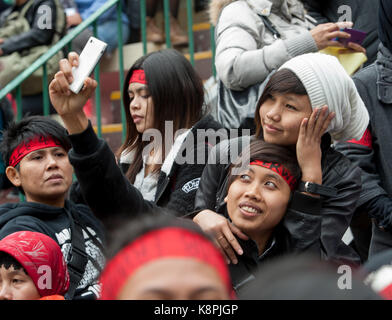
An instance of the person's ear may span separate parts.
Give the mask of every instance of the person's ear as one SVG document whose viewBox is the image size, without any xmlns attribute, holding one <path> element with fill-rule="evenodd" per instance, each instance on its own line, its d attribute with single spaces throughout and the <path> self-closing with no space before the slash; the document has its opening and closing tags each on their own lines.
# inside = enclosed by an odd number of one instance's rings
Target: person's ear
<svg viewBox="0 0 392 320">
<path fill-rule="evenodd" d="M 228 197 L 227 195 L 224 199 L 224 202 L 227 203 L 228 201 Z"/>
<path fill-rule="evenodd" d="M 5 171 L 7 177 L 10 181 L 15 187 L 20 187 L 21 185 L 20 175 L 18 170 L 15 168 L 11 166 L 8 166 Z"/>
</svg>

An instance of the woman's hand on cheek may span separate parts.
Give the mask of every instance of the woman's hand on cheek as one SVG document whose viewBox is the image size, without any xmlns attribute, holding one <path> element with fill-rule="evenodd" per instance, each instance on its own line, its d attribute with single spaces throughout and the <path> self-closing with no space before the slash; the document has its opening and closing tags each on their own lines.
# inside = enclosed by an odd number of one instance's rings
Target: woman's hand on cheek
<svg viewBox="0 0 392 320">
<path fill-rule="evenodd" d="M 320 108 L 316 108 L 312 113 L 310 117 L 303 119 L 300 127 L 298 139 L 296 147 L 297 158 L 302 174 L 302 180 L 322 184 L 322 178 L 321 159 L 322 155 L 321 146 L 321 139 L 335 115 L 335 113 L 329 113 L 327 105 Z"/>
<path fill-rule="evenodd" d="M 235 237 L 233 233 L 234 233 L 242 239 L 247 241 L 249 238 L 223 216 L 214 212 L 211 210 L 203 210 L 194 217 L 193 221 L 199 225 L 203 231 L 213 237 L 215 245 L 218 247 L 224 256 L 228 264 L 231 262 L 235 264 L 238 262 L 235 251 L 240 255 L 243 253 L 242 249 Z"/>
</svg>

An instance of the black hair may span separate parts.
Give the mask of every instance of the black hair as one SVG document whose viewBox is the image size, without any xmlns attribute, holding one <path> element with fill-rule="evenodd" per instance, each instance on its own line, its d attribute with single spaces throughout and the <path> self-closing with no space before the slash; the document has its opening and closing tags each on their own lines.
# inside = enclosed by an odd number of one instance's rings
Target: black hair
<svg viewBox="0 0 392 320">
<path fill-rule="evenodd" d="M 204 113 L 203 107 L 204 101 L 204 90 L 202 80 L 190 63 L 183 55 L 176 50 L 172 49 L 165 49 L 159 51 L 153 52 L 139 58 L 130 69 L 125 79 L 123 90 L 123 106 L 126 117 L 126 135 L 125 140 L 118 152 L 118 157 L 124 151 L 128 152 L 135 150 L 136 157 L 126 173 L 127 177 L 132 184 L 136 176 L 142 166 L 142 151 L 149 141 L 142 141 L 142 134 L 137 131 L 130 113 L 130 104 L 131 100 L 128 93 L 129 82 L 134 70 L 140 69 L 144 70 L 146 78 L 148 89 L 154 105 L 154 116 L 153 127 L 161 132 L 165 142 L 165 121 L 173 121 L 173 133 L 180 129 L 188 129 L 201 119 Z M 164 144 L 160 153 L 165 155 Z M 159 165 L 154 170 L 161 169 Z"/>
<path fill-rule="evenodd" d="M 109 244 L 107 254 L 107 258 L 110 259 L 114 257 L 118 252 L 138 238 L 151 231 L 169 227 L 177 227 L 197 233 L 213 243 L 211 238 L 195 223 L 191 219 L 177 217 L 175 212 L 165 208 L 155 208 L 147 212 L 142 213 L 144 214 L 139 214 L 125 222 L 122 222 L 122 226 L 115 228 L 113 232 L 109 236 Z"/>
<path fill-rule="evenodd" d="M 230 170 L 228 184 L 228 189 L 231 184 L 238 176 L 232 174 L 234 168 L 237 168 L 243 164 L 247 164 L 255 160 L 274 163 L 278 163 L 282 165 L 290 171 L 291 175 L 295 178 L 297 182 L 300 180 L 301 175 L 301 171 L 297 161 L 296 153 L 292 148 L 269 143 L 261 139 L 254 139 L 242 152 L 235 162 L 230 166 Z"/>
<path fill-rule="evenodd" d="M 28 142 L 36 136 L 51 137 L 60 142 L 61 146 L 68 152 L 71 147 L 70 141 L 68 137 L 66 129 L 58 122 L 48 117 L 40 116 L 30 116 L 22 119 L 9 125 L 7 129 L 3 131 L 2 141 L 0 143 L 0 151 L 2 155 L 5 166 L 7 167 L 12 153 L 19 144 Z"/>
<path fill-rule="evenodd" d="M 0 251 L 0 267 L 3 267 L 8 270 L 11 266 L 12 268 L 13 266 L 14 270 L 20 270 L 24 271 L 27 276 L 28 274 L 24 268 L 14 257 L 7 253 L 2 251 Z"/>
<path fill-rule="evenodd" d="M 256 136 L 260 136 L 262 133 L 261 119 L 260 118 L 259 110 L 261 106 L 273 93 L 284 94 L 288 94 L 288 93 L 300 95 L 308 95 L 307 91 L 301 81 L 294 72 L 288 69 L 283 68 L 277 71 L 272 75 L 267 84 L 262 94 L 257 103 L 256 107 L 255 116 L 254 115 L 256 126 Z"/>
</svg>

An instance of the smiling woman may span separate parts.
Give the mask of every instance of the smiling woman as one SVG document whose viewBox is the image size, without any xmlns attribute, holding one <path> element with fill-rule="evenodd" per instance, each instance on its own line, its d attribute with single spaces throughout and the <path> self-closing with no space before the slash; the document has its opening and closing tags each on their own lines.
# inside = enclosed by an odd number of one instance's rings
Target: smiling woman
<svg viewBox="0 0 392 320">
<path fill-rule="evenodd" d="M 238 263 L 229 266 L 234 289 L 238 292 L 253 278 L 253 274 L 264 261 L 276 256 L 291 252 L 300 252 L 309 251 L 320 254 L 320 246 L 319 241 L 321 226 L 321 216 L 317 213 L 320 207 L 321 199 L 317 197 L 302 195 L 294 192 L 301 176 L 295 153 L 289 148 L 268 143 L 261 140 L 254 140 L 243 152 L 239 159 L 231 167 L 228 179 L 228 192 L 224 200 L 226 204 L 226 211 L 223 207 L 220 213 L 228 218 L 231 224 L 249 237 L 248 241 L 239 240 L 244 253 L 238 257 Z M 308 234 L 298 235 L 298 239 L 291 236 L 291 232 L 299 218 L 308 230 Z M 296 209 L 299 201 L 307 209 L 302 214 Z M 224 240 L 223 235 L 218 241 L 222 244 Z M 292 208 L 288 208 L 289 202 L 293 204 Z M 238 167 L 242 167 L 239 171 L 235 171 Z M 226 242 L 223 246 L 230 244 Z"/>
</svg>

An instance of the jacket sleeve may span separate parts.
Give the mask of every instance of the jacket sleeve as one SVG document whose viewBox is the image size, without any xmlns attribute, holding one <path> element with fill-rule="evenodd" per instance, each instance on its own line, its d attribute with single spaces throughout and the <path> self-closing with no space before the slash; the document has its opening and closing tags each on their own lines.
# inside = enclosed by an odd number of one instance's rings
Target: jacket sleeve
<svg viewBox="0 0 392 320">
<path fill-rule="evenodd" d="M 370 133 L 366 140 L 364 140 L 365 136 L 359 141 L 352 141 L 336 144 L 335 149 L 343 154 L 355 165 L 361 168 L 362 189 L 358 205 L 364 211 L 368 213 L 371 217 L 376 219 L 379 225 L 387 229 L 391 229 L 392 200 L 382 186 L 382 183 L 376 165 L 375 152 L 373 148 L 373 145 L 377 144 L 377 137 L 373 135 L 371 126 L 369 126 L 367 133 Z M 354 77 L 354 81 L 361 97 L 370 109 L 369 103 L 370 99 L 367 87 L 360 79 Z"/>
<path fill-rule="evenodd" d="M 321 224 L 322 218 L 321 214 L 322 202 L 321 198 L 314 197 L 295 191 L 292 198 L 291 203 L 283 220 L 283 225 L 290 234 L 289 243 L 290 250 L 297 253 L 306 252 L 310 252 L 316 254 L 321 257 L 323 256 L 320 238 L 321 238 Z"/>
<path fill-rule="evenodd" d="M 196 214 L 203 210 L 208 209 L 216 212 L 219 199 L 220 190 L 225 187 L 225 185 L 222 177 L 227 177 L 227 168 L 228 158 L 226 162 L 225 160 L 228 156 L 228 140 L 226 140 L 213 147 L 210 151 L 207 164 L 204 168 L 198 190 L 197 191 L 195 199 L 195 214 Z"/>
<path fill-rule="evenodd" d="M 361 173 L 359 168 L 354 166 L 348 166 L 343 174 L 335 173 L 336 177 L 331 177 L 330 181 L 326 180 L 323 184 L 337 189 L 337 196 L 324 199 L 321 211 L 322 218 L 321 233 L 321 243 L 326 256 L 324 257 L 329 260 L 342 261 L 349 261 L 356 264 L 360 262 L 358 254 L 350 247 L 342 241 L 343 236 L 350 225 L 352 217 L 356 209 L 362 188 L 361 179 Z M 331 170 L 335 170 L 333 167 Z"/>
<path fill-rule="evenodd" d="M 222 11 L 216 29 L 216 67 L 217 73 L 226 87 L 235 90 L 243 90 L 252 85 L 264 81 L 272 70 L 279 68 L 282 64 L 291 58 L 306 53 L 319 51 L 311 33 L 307 31 L 297 36 L 282 40 L 282 39 L 277 40 L 270 44 L 266 44 L 261 35 L 265 35 L 266 29 L 260 17 L 257 17 L 244 1 L 237 1 L 225 7 Z"/>
<path fill-rule="evenodd" d="M 148 201 L 144 200 L 141 194 L 128 180 L 123 174 L 116 162 L 115 156 L 105 141 L 97 137 L 90 122 L 88 128 L 83 132 L 79 134 L 69 136 L 71 140 L 72 148 L 69 153 L 69 159 L 74 168 L 76 176 L 80 185 L 80 190 L 87 204 L 98 218 L 105 222 L 112 219 L 131 217 L 139 213 L 145 212 L 156 206 Z"/>
<path fill-rule="evenodd" d="M 50 43 L 55 31 L 56 11 L 55 5 L 53 1 L 44 1 L 36 8 L 35 8 L 33 24 L 32 23 L 31 29 L 26 32 L 16 35 L 6 39 L 3 44 L 0 45 L 0 48 L 3 50 L 4 54 L 10 54 L 14 52 L 19 52 L 26 49 L 36 46 L 48 44 Z M 48 23 L 49 20 L 48 15 L 50 16 L 50 20 L 52 25 L 46 28 L 42 28 L 43 22 Z"/>
</svg>

